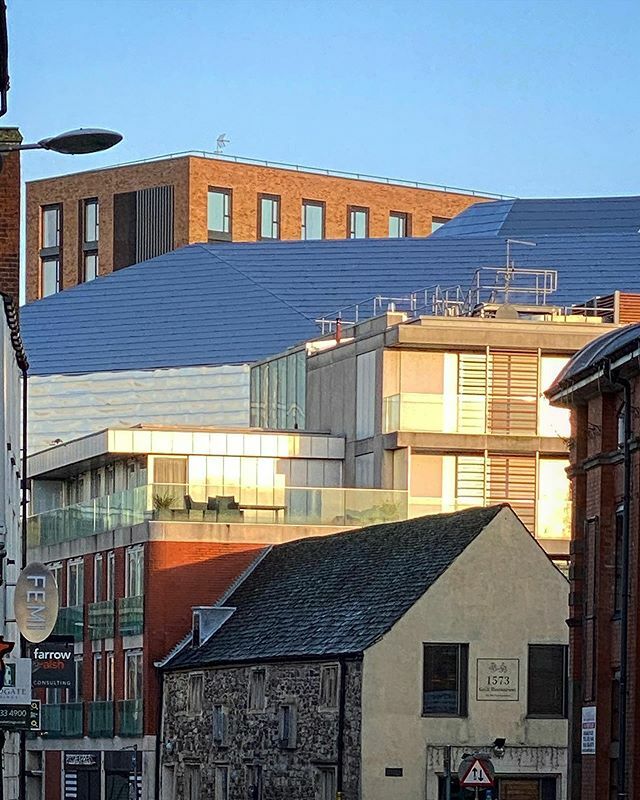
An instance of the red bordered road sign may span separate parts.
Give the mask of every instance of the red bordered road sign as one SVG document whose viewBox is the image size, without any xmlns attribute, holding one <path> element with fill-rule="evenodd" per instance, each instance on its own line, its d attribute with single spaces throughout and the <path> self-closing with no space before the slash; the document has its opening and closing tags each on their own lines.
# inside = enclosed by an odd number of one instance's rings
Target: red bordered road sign
<svg viewBox="0 0 640 800">
<path fill-rule="evenodd" d="M 464 769 L 460 781 L 460 785 L 465 788 L 485 788 L 494 786 L 493 774 L 493 770 L 490 764 L 479 758 L 475 758 L 464 765 Z"/>
</svg>

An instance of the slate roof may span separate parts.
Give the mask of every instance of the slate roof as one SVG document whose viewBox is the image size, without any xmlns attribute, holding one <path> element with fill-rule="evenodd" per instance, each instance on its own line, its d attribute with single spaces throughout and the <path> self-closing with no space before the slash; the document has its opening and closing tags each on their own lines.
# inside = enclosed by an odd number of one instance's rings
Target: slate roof
<svg viewBox="0 0 640 800">
<path fill-rule="evenodd" d="M 167 669 L 194 667 L 217 663 L 361 653 L 385 634 L 444 572 L 505 506 L 497 505 L 385 524 L 334 535 L 300 540 L 274 547 L 233 594 L 224 601 L 224 607 L 235 607 L 236 611 L 210 639 L 197 649 L 187 645 L 169 660 Z"/>
<path fill-rule="evenodd" d="M 506 254 L 504 223 L 519 203 L 537 203 L 552 209 L 567 201 L 504 201 L 475 205 L 428 238 L 194 244 L 24 306 L 21 312 L 21 331 L 33 375 L 187 366 L 251 363 L 319 334 L 315 320 L 377 295 L 398 296 L 436 285 L 470 287 L 476 268 L 504 265 Z M 640 292 L 640 237 L 627 217 L 640 213 L 639 197 L 584 201 L 584 217 L 592 220 L 597 232 L 547 232 L 557 229 L 552 212 L 546 211 L 545 235 L 535 236 L 529 226 L 510 225 L 508 235 L 535 241 L 536 247 L 513 245 L 511 251 L 517 267 L 558 269 L 559 289 L 551 301 L 557 305 L 581 304 L 593 297 L 615 291 Z M 596 227 L 619 207 L 625 232 Z M 493 234 L 481 226 L 492 218 Z"/>
</svg>

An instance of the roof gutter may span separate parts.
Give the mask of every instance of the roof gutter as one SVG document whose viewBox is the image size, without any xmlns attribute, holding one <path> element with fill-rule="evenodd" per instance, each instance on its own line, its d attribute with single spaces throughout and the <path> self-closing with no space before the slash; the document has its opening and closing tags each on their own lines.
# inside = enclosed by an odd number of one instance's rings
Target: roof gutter
<svg viewBox="0 0 640 800">
<path fill-rule="evenodd" d="M 568 383 L 554 391 L 544 392 L 548 399 L 553 402 L 570 401 L 571 395 L 580 389 L 588 386 L 604 377 L 610 379 L 611 372 L 616 372 L 636 360 L 640 359 L 640 344 L 631 351 L 616 359 L 609 359 L 604 362 L 592 372 L 581 379 L 575 382 Z M 611 383 L 618 383 L 617 379 Z"/>
</svg>

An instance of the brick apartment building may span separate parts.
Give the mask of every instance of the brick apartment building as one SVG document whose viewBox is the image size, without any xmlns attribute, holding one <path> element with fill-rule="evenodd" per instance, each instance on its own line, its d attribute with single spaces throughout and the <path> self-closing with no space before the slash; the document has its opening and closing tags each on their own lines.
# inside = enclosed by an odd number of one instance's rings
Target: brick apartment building
<svg viewBox="0 0 640 800">
<path fill-rule="evenodd" d="M 202 153 L 154 160 L 28 182 L 26 199 L 27 230 L 26 245 L 27 302 L 191 243 L 214 241 L 243 241 L 425 236 L 476 201 L 500 196 L 407 182 L 238 159 L 231 160 Z"/>
<path fill-rule="evenodd" d="M 638 413 L 640 402 L 640 324 L 634 324 L 600 337 L 575 355 L 547 393 L 552 402 L 572 407 L 571 465 L 570 470 L 573 487 L 573 513 L 570 618 L 570 799 L 577 800 L 632 798 L 640 797 L 640 653 L 638 639 L 640 599 L 640 576 L 638 556 L 640 546 L 639 491 L 640 465 L 640 423 Z"/>
</svg>

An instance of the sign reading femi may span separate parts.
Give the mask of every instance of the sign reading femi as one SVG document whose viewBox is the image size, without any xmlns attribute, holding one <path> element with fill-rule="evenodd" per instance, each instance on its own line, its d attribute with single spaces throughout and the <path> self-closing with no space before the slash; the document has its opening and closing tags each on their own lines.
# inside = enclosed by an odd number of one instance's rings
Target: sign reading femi
<svg viewBox="0 0 640 800">
<path fill-rule="evenodd" d="M 20 632 L 27 641 L 37 643 L 44 641 L 51 633 L 56 623 L 58 612 L 58 590 L 54 576 L 48 568 L 40 563 L 32 562 L 23 569 L 18 579 L 15 589 L 15 616 Z"/>
</svg>

